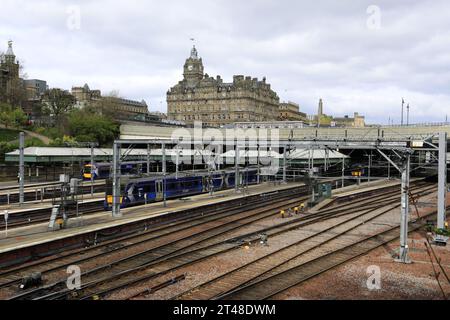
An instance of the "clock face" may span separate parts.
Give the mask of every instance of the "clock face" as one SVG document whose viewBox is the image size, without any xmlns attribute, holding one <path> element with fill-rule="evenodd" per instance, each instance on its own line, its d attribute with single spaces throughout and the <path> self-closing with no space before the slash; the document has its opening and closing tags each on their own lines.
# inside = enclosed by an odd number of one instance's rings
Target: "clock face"
<svg viewBox="0 0 450 320">
<path fill-rule="evenodd" d="M 193 70 L 193 65 L 188 65 L 188 70 L 191 71 Z"/>
</svg>

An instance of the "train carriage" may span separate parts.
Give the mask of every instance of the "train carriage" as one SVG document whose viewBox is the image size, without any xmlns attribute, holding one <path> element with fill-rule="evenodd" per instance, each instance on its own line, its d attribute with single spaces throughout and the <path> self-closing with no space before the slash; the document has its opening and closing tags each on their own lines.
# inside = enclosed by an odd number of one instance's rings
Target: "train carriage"
<svg viewBox="0 0 450 320">
<path fill-rule="evenodd" d="M 106 162 L 99 163 L 94 163 L 93 169 L 91 163 L 83 165 L 83 172 L 82 174 L 83 180 L 91 180 L 91 174 L 94 174 L 94 180 L 101 179 L 108 179 L 112 170 L 112 163 Z M 147 161 L 129 161 L 127 162 L 121 162 L 121 175 L 135 175 L 147 172 Z M 156 161 L 150 161 L 150 170 L 156 170 Z"/>
<path fill-rule="evenodd" d="M 170 199 L 205 193 L 211 191 L 215 191 L 232 188 L 235 186 L 234 182 L 235 172 L 230 170 L 211 173 L 206 172 L 188 173 L 180 173 L 178 178 L 172 175 L 164 177 L 158 176 L 134 179 L 122 179 L 120 190 L 120 203 L 122 208 L 145 203 L 164 200 L 164 193 L 166 199 Z M 240 185 L 257 184 L 257 169 L 245 169 L 239 172 Z M 108 179 L 106 184 L 105 209 L 110 211 L 112 204 L 112 180 Z"/>
</svg>

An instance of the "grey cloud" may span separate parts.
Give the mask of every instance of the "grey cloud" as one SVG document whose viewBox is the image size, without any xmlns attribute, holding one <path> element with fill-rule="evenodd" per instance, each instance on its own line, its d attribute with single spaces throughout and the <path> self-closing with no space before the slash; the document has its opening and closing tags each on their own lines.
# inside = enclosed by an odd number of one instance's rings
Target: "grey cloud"
<svg viewBox="0 0 450 320">
<path fill-rule="evenodd" d="M 303 111 L 315 113 L 319 97 L 324 99 L 326 112 L 340 116 L 358 111 L 365 115 L 369 122 L 386 122 L 389 116 L 398 122 L 400 117 L 400 103 L 403 96 L 411 103 L 411 117 L 413 121 L 443 121 L 446 114 L 450 112 L 449 71 L 450 53 L 450 4 L 447 0 L 399 1 L 324 1 L 229 0 L 207 1 L 53 1 L 49 0 L 27 1 L 0 0 L 1 8 L 0 31 L 0 49 L 5 47 L 9 37 L 15 41 L 15 53 L 25 64 L 25 71 L 29 77 L 46 79 L 51 86 L 67 88 L 88 82 L 91 87 L 99 88 L 104 92 L 119 90 L 121 95 L 138 100 L 145 99 L 150 105 L 150 109 L 165 111 L 165 92 L 181 79 L 184 59 L 188 56 L 191 44 L 189 38 L 194 37 L 207 73 L 213 76 L 220 74 L 228 82 L 234 74 L 244 74 L 261 78 L 265 75 L 282 100 L 291 100 L 299 103 Z M 381 28 L 373 31 L 367 28 L 367 7 L 374 4 L 381 8 Z M 77 4 L 81 11 L 81 30 L 67 29 L 67 7 Z"/>
</svg>

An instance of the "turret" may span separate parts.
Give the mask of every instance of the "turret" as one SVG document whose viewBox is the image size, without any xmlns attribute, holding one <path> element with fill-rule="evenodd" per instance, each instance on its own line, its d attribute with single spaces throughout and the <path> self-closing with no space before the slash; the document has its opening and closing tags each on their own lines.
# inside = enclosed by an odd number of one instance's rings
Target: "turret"
<svg viewBox="0 0 450 320">
<path fill-rule="evenodd" d="M 3 58 L 5 63 L 12 64 L 16 63 L 15 62 L 15 55 L 12 48 L 12 42 L 10 39 L 8 42 L 8 48 Z"/>
</svg>

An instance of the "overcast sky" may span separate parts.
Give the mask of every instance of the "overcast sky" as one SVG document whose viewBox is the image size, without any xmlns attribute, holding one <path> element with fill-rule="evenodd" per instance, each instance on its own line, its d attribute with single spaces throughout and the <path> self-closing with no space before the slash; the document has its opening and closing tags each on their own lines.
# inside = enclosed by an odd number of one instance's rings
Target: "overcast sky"
<svg viewBox="0 0 450 320">
<path fill-rule="evenodd" d="M 24 66 L 24 71 L 30 79 L 36 78 L 46 80 L 50 87 L 69 88 L 86 83 L 107 93 L 117 89 L 122 97 L 147 101 L 151 111 L 166 111 L 165 95 L 168 89 L 182 79 L 182 67 L 190 52 L 193 37 L 206 71 L 211 76 L 220 75 L 229 82 L 236 73 L 260 78 L 264 75 L 282 100 L 298 102 L 302 112 L 316 113 L 319 97 L 324 99 L 324 113 L 341 116 L 357 111 L 365 115 L 367 123 L 387 123 L 390 116 L 397 124 L 400 120 L 402 96 L 411 106 L 410 122 L 445 121 L 446 113 L 450 118 L 450 0 L 410 0 L 380 1 L 348 0 L 282 1 L 278 0 L 132 1 L 120 1 L 0 0 L 0 50 L 5 52 L 8 39 L 13 39 L 15 54 Z"/>
</svg>

